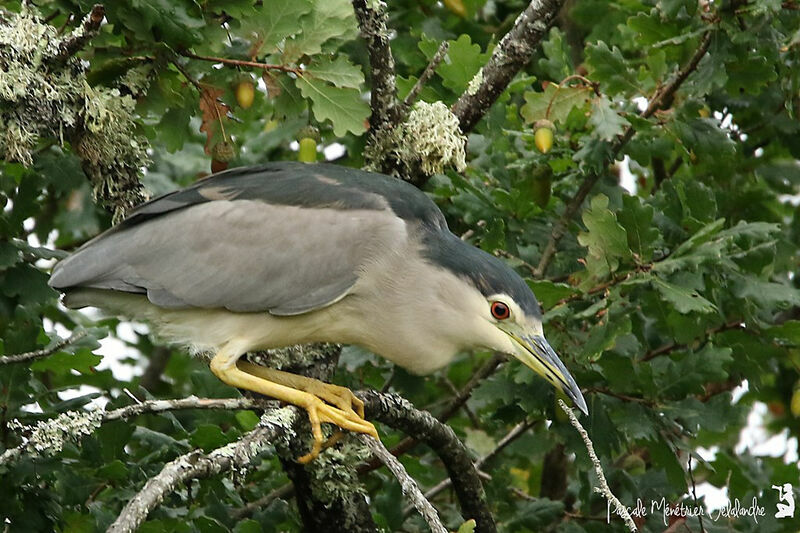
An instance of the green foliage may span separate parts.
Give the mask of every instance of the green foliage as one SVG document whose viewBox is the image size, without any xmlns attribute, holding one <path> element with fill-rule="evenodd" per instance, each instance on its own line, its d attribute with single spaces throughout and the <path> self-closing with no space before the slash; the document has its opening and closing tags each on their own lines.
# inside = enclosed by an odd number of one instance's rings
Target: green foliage
<svg viewBox="0 0 800 533">
<path fill-rule="evenodd" d="M 800 13 L 792 2 L 584 1 L 569 3 L 529 63 L 470 134 L 464 173 L 442 170 L 425 189 L 443 210 L 454 233 L 501 257 L 523 274 L 543 306 L 546 335 L 585 392 L 591 416 L 582 418 L 614 492 L 629 507 L 641 497 L 648 509 L 641 531 L 665 531 L 661 511 L 650 512 L 650 501 L 695 506 L 690 487 L 710 483 L 747 506 L 755 496 L 766 511 L 756 524 L 750 517 L 703 519 L 705 531 L 797 532 L 798 521 L 774 519 L 777 494 L 770 486 L 800 480 L 799 464 L 736 446 L 753 407 L 766 412 L 765 435 L 800 436 L 792 399 L 800 384 L 799 209 L 792 204 L 800 186 L 800 57 Z M 132 404 L 124 388 L 140 398 L 227 397 L 237 394 L 210 374 L 204 361 L 154 344 L 140 328 L 63 309 L 45 282 L 53 262 L 110 224 L 110 217 L 95 205 L 74 146 L 59 137 L 58 126 L 76 117 L 60 116 L 59 98 L 81 103 L 81 116 L 115 137 L 146 136 L 152 161 L 142 181 L 157 195 L 187 185 L 209 172 L 212 152 L 199 128 L 207 124 L 236 147 L 231 166 L 296 158 L 292 143 L 309 124 L 320 130 L 322 147 L 340 143 L 346 151 L 339 164 L 362 167 L 369 112 L 370 68 L 350 2 L 301 0 L 207 2 L 122 0 L 106 4 L 107 23 L 58 80 L 51 70 L 35 71 L 39 54 L 24 56 L 25 72 L 0 64 L 0 137 L 24 140 L 27 167 L 6 157 L 0 164 L 0 354 L 17 354 L 52 346 L 69 331 L 87 329 L 87 338 L 30 363 L 0 365 L 0 453 L 24 442 L 12 419 L 27 426 L 106 403 L 106 410 Z M 25 457 L 0 469 L 0 519 L 9 532 L 104 531 L 125 504 L 165 463 L 193 449 L 212 450 L 236 440 L 259 422 L 255 412 L 185 411 L 107 422 L 78 444 L 67 439 L 55 457 Z M 625 531 L 619 519 L 606 524 L 606 502 L 592 490 L 596 483 L 582 440 L 558 411 L 551 387 L 517 363 L 507 363 L 481 383 L 466 406 L 448 422 L 477 457 L 490 452 L 524 419 L 537 422 L 483 466 L 488 499 L 502 531 Z M 400 97 L 410 90 L 443 40 L 451 48 L 420 94 L 418 112 L 444 109 L 481 78 L 481 67 L 527 2 L 465 1 L 465 18 L 438 2 L 388 2 Z M 244 520 L 230 514 L 287 482 L 280 461 L 267 452 L 250 471 L 204 479 L 167 497 L 140 531 L 299 531 L 302 525 L 293 499 L 276 499 Z M 473 376 L 490 355 L 466 353 L 435 377 L 412 376 L 360 348 L 347 347 L 334 381 L 355 388 L 385 386 L 433 413 Z M 387 530 L 423 530 L 420 517 L 404 517 L 401 489 L 385 470 L 361 476 L 376 523 Z M 66 23 L 66 35 L 92 6 L 84 1 L 37 1 L 51 37 Z M 434 453 L 420 445 L 402 456 L 406 469 L 426 489 L 447 476 Z M 405 149 L 437 149 L 439 120 L 419 120 L 403 137 Z M 450 530 L 472 531 L 448 489 L 433 500 Z M 543 277 L 533 277 L 557 221 L 575 208 Z M 545 156 L 534 148 L 533 125 L 544 118 L 555 124 L 555 144 Z M 262 81 L 248 110 L 237 106 L 232 86 L 244 76 Z M 682 82 L 649 118 L 639 112 L 679 76 Z M 99 356 L 99 339 L 125 339 L 113 364 Z M 597 178 L 584 203 L 569 204 L 588 176 Z M 379 427 L 384 443 L 395 445 L 403 435 Z M 51 105 L 37 107 L 32 97 L 46 94 L 52 84 Z M 46 41 L 32 40 L 17 50 L 41 50 Z M 26 93 L 6 80 L 33 79 Z M 691 62 L 709 30 L 708 51 Z M 136 121 L 115 123 L 114 107 Z M 215 97 L 204 104 L 195 82 Z M 746 380 L 749 387 L 733 400 L 732 391 Z M 542 176 L 547 176 L 550 197 L 541 195 Z M 265 69 L 245 66 L 242 60 L 271 65 Z M 20 124 L 37 134 L 19 136 Z M 700 532 L 696 516 L 685 525 Z M 20 12 L 14 0 L 1 9 Z M 21 36 L 5 32 L 0 42 Z M 461 137 L 449 131 L 460 150 Z"/>
</svg>

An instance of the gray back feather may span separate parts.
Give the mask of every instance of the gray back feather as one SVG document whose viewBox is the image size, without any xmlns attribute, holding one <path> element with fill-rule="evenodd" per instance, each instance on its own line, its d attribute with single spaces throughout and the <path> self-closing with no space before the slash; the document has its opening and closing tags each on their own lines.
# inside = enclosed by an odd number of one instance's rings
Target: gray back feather
<svg viewBox="0 0 800 533">
<path fill-rule="evenodd" d="M 382 176 L 325 165 L 282 165 L 267 166 L 224 173 L 142 205 L 124 222 L 96 238 L 56 266 L 49 284 L 59 290 L 87 287 L 146 294 L 150 302 L 163 307 L 178 308 L 193 307 L 208 308 L 221 307 L 240 312 L 266 311 L 278 315 L 299 314 L 323 307 L 344 297 L 357 280 L 361 269 L 378 255 L 402 244 L 406 237 L 404 218 L 429 226 L 443 225 L 443 218 L 434 204 L 414 188 L 396 181 L 405 196 L 389 198 L 396 184 L 372 184 L 372 191 L 349 179 L 354 172 L 358 182 L 376 175 L 378 180 L 395 181 Z M 417 193 L 409 202 L 407 186 Z"/>
</svg>

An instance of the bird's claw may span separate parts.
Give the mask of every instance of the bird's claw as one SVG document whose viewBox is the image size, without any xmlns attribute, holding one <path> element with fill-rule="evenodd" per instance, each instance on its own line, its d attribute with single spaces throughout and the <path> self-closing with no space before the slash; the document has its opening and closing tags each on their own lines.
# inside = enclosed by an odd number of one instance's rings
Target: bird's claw
<svg viewBox="0 0 800 533">
<path fill-rule="evenodd" d="M 373 424 L 365 420 L 350 407 L 346 410 L 329 405 L 317 396 L 312 396 L 309 404 L 304 406 L 308 414 L 312 430 L 313 442 L 311 451 L 297 459 L 299 463 L 306 464 L 315 459 L 322 450 L 338 442 L 343 435 L 340 431 L 326 441 L 323 436 L 321 423 L 331 423 L 345 430 L 369 435 L 376 439 L 379 439 L 377 431 Z M 352 395 L 354 399 L 361 403 L 361 411 L 363 414 L 363 403 Z M 337 387 L 351 393 L 349 389 Z M 331 388 L 337 386 L 326 385 Z M 358 409 L 358 403 L 355 408 Z"/>
</svg>

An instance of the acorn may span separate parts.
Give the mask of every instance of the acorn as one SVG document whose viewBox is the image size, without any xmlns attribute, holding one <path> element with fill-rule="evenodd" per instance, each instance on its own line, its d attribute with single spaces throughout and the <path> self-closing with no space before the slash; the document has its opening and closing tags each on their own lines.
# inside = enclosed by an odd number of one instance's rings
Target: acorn
<svg viewBox="0 0 800 533">
<path fill-rule="evenodd" d="M 232 160 L 236 155 L 235 150 L 235 146 L 230 142 L 226 140 L 223 140 L 214 145 L 212 152 L 212 158 L 217 160 L 221 162 L 228 162 Z"/>
<path fill-rule="evenodd" d="M 632 454 L 625 457 L 621 464 L 621 468 L 627 472 L 632 475 L 640 475 L 645 473 L 646 469 L 646 463 L 640 455 L 636 454 Z"/>
<path fill-rule="evenodd" d="M 534 144 L 539 151 L 544 154 L 548 153 L 552 148 L 554 140 L 554 131 L 555 127 L 553 123 L 546 119 L 540 119 L 534 125 Z"/>
<path fill-rule="evenodd" d="M 255 86 L 253 82 L 248 76 L 240 79 L 234 86 L 234 91 L 237 102 L 240 107 L 244 109 L 249 109 L 253 103 L 255 95 Z"/>
<path fill-rule="evenodd" d="M 531 185 L 531 194 L 534 201 L 540 208 L 544 209 L 548 204 L 551 197 L 552 189 L 552 182 L 553 172 L 550 166 L 546 164 L 537 167 L 533 169 Z"/>
<path fill-rule="evenodd" d="M 317 161 L 317 145 L 321 138 L 319 131 L 316 127 L 309 125 L 302 129 L 298 133 L 298 139 L 299 145 L 298 158 L 299 162 L 312 163 Z"/>
</svg>

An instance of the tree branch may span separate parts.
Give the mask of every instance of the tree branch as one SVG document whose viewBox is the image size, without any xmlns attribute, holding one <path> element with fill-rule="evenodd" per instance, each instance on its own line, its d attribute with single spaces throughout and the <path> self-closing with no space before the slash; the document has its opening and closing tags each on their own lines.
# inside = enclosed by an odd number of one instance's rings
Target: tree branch
<svg viewBox="0 0 800 533">
<path fill-rule="evenodd" d="M 595 472 L 598 478 L 599 487 L 595 487 L 595 491 L 603 495 L 610 503 L 614 505 L 616 513 L 622 518 L 630 531 L 635 532 L 637 528 L 627 509 L 611 491 L 608 485 L 599 459 L 594 450 L 593 444 L 586 431 L 580 423 L 574 413 L 566 404 L 562 399 L 558 400 L 559 405 L 569 418 L 571 423 L 579 433 L 585 444 L 589 457 L 594 466 Z"/>
<path fill-rule="evenodd" d="M 370 61 L 372 82 L 371 93 L 371 108 L 370 127 L 375 131 L 387 126 L 393 126 L 398 120 L 396 92 L 395 64 L 389 42 L 389 33 L 386 23 L 387 19 L 386 4 L 382 2 L 373 2 L 365 0 L 352 0 L 353 6 L 359 26 L 361 35 L 367 43 Z"/>
<path fill-rule="evenodd" d="M 381 442 L 367 435 L 359 435 L 360 439 L 372 452 L 376 456 L 385 464 L 400 483 L 403 494 L 410 499 L 413 505 L 418 510 L 433 533 L 447 533 L 448 531 L 442 524 L 439 518 L 437 511 L 423 495 L 414 479 L 410 477 L 401 464 L 384 446 Z"/>
<path fill-rule="evenodd" d="M 149 513 L 159 505 L 168 494 L 187 481 L 193 479 L 206 478 L 233 469 L 244 468 L 276 438 L 294 436 L 291 423 L 297 412 L 294 407 L 286 407 L 273 411 L 260 422 L 259 426 L 237 441 L 217 449 L 207 454 L 197 450 L 185 454 L 166 464 L 159 474 L 149 479 L 143 488 L 126 505 L 113 524 L 108 528 L 107 533 L 133 533 L 146 519 Z"/>
<path fill-rule="evenodd" d="M 304 73 L 302 69 L 282 65 L 274 64 L 262 63 L 254 61 L 233 59 L 221 57 L 198 55 L 185 50 L 180 52 L 180 55 L 188 58 L 216 63 L 220 63 L 228 66 L 237 67 L 246 67 L 267 70 L 277 70 L 283 72 L 288 72 L 298 74 Z"/>
<path fill-rule="evenodd" d="M 535 277 L 539 278 L 543 277 L 555 254 L 557 245 L 565 234 L 570 223 L 592 189 L 603 173 L 590 173 L 584 179 L 576 193 L 567 204 L 561 216 L 554 225 L 535 272 Z M 656 90 L 647 107 L 639 116 L 647 119 L 660 109 L 668 106 L 671 102 L 674 95 L 681 85 L 696 68 L 708 49 L 713 32 L 710 28 L 704 35 L 699 46 L 687 64 L 681 69 L 669 83 Z M 623 134 L 612 143 L 610 153 L 610 161 L 614 161 L 622 149 L 633 136 L 636 131 L 630 125 Z"/>
<path fill-rule="evenodd" d="M 96 35 L 105 16 L 105 10 L 104 6 L 100 4 L 96 4 L 84 19 L 81 26 L 74 31 L 69 37 L 61 41 L 58 46 L 59 48 L 58 54 L 54 56 L 50 59 L 50 63 L 54 65 L 62 64 L 83 48 L 90 39 Z"/>
<path fill-rule="evenodd" d="M 124 419 L 148 413 L 157 413 L 169 411 L 193 409 L 214 409 L 237 410 L 251 409 L 264 410 L 275 406 L 275 401 L 242 397 L 236 398 L 199 398 L 195 396 L 180 399 L 150 400 L 106 412 L 103 417 L 103 422 Z"/>
<path fill-rule="evenodd" d="M 518 16 L 512 29 L 504 36 L 495 49 L 490 59 L 480 72 L 482 81 L 476 90 L 467 89 L 451 108 L 452 112 L 459 119 L 461 131 L 465 133 L 469 132 L 488 110 L 506 88 L 513 78 L 529 61 L 534 51 L 546 34 L 565 0 L 532 0 L 528 7 Z"/>
<path fill-rule="evenodd" d="M 403 432 L 416 439 L 429 445 L 441 459 L 451 479 L 460 504 L 462 515 L 465 519 L 474 518 L 477 524 L 477 531 L 484 533 L 492 533 L 496 531 L 494 519 L 489 509 L 480 477 L 472 462 L 469 452 L 450 427 L 435 419 L 430 413 L 418 410 L 406 400 L 394 394 L 382 394 L 375 391 L 367 390 L 356 393 L 365 403 L 365 410 L 368 418 L 377 420 Z"/>
<path fill-rule="evenodd" d="M 73 333 L 69 338 L 60 340 L 50 347 L 34 351 L 24 353 L 5 356 L 0 356 L 0 365 L 29 361 L 46 357 L 53 354 L 85 337 L 88 333 L 84 330 Z"/>
<path fill-rule="evenodd" d="M 82 415 L 100 418 L 97 424 L 120 419 L 125 419 L 147 413 L 155 413 L 178 410 L 191 409 L 258 409 L 263 410 L 276 405 L 273 401 L 263 399 L 239 398 L 211 399 L 191 396 L 183 399 L 150 400 L 99 414 L 95 416 L 96 411 L 79 411 L 64 413 L 55 418 L 39 422 L 30 428 L 34 433 L 38 429 L 48 427 L 55 423 L 62 430 L 68 430 L 72 434 L 63 436 L 77 441 L 88 431 L 77 432 L 70 428 L 70 418 L 77 418 Z M 29 445 L 27 441 L 20 445 L 5 451 L 0 457 L 0 465 L 9 464 L 23 455 Z M 63 438 L 55 438 L 48 436 L 45 443 L 41 444 L 35 453 L 41 454 L 48 452 L 48 448 L 59 448 L 63 442 Z M 63 423 L 59 423 L 58 418 L 67 416 Z M 51 431 L 43 430 L 46 434 L 51 435 Z"/>
</svg>

